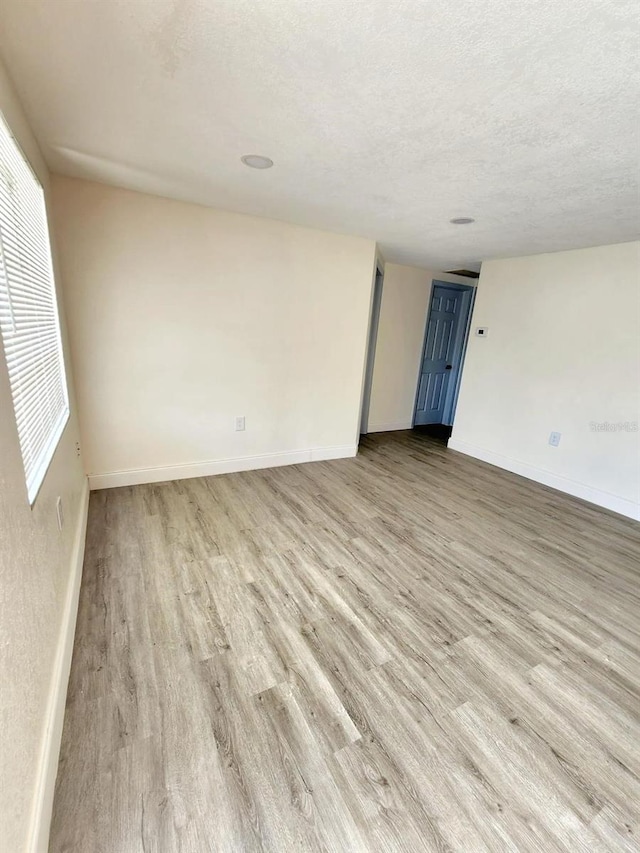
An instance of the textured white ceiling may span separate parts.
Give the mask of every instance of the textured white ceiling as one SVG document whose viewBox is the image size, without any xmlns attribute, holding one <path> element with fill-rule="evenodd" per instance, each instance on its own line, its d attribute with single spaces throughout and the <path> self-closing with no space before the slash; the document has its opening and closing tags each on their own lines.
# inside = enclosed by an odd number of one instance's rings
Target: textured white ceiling
<svg viewBox="0 0 640 853">
<path fill-rule="evenodd" d="M 625 241 L 638 237 L 639 120 L 638 13 L 635 0 L 301 0 L 0 0 L 0 48 L 52 170 L 226 209 L 261 215 L 377 239 L 387 259 L 436 268 L 467 266 L 482 259 Z M 272 170 L 259 172 L 245 168 L 238 159 L 245 153 L 266 154 L 276 162 Z M 455 227 L 448 219 L 466 215 L 477 218 L 474 225 Z"/>
</svg>

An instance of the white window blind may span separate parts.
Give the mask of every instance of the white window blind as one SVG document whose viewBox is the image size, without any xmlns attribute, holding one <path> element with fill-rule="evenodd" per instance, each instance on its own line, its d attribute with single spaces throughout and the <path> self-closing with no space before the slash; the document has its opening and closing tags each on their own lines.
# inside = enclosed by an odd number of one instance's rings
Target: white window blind
<svg viewBox="0 0 640 853">
<path fill-rule="evenodd" d="M 69 408 L 43 190 L 0 114 L 0 328 L 6 359 L 29 500 L 33 503 L 69 416 Z"/>
</svg>

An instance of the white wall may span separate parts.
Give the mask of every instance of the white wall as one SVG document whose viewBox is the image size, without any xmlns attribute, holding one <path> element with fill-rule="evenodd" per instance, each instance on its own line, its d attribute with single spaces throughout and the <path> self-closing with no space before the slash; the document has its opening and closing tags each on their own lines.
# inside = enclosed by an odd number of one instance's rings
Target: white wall
<svg viewBox="0 0 640 853">
<path fill-rule="evenodd" d="M 474 285 L 474 280 L 436 271 L 425 270 L 397 264 L 387 263 L 384 270 L 383 291 L 367 431 L 372 432 L 410 428 L 412 424 L 419 371 L 423 347 L 427 313 L 433 279 Z"/>
<path fill-rule="evenodd" d="M 355 454 L 375 255 L 374 242 L 221 211 L 57 176 L 53 182 L 56 228 L 63 270 L 85 458 L 92 485 L 98 487 Z M 234 432 L 234 417 L 246 416 L 246 432 Z"/>
<path fill-rule="evenodd" d="M 631 243 L 484 263 L 479 284 L 453 434 L 448 446 L 636 518 L 640 485 L 640 433 L 623 429 L 593 431 L 592 422 L 615 424 L 640 421 L 640 243 Z M 473 336 L 473 328 L 487 325 L 490 335 L 485 339 Z M 548 443 L 550 431 L 562 433 L 560 445 L 552 448 Z"/>
<path fill-rule="evenodd" d="M 13 411 L 4 352 L 0 344 L 0 779 L 0 847 L 5 851 L 45 850 L 58 751 L 75 615 L 75 598 L 80 575 L 77 557 L 82 548 L 82 523 L 86 509 L 85 480 L 75 446 L 78 434 L 71 387 L 72 414 L 33 508 L 29 507 Z M 3 67 L 0 64 L 0 109 L 47 192 L 48 172 Z M 57 528 L 55 502 L 58 495 L 62 497 L 66 520 L 62 533 Z M 67 374 L 72 379 L 67 355 Z"/>
</svg>

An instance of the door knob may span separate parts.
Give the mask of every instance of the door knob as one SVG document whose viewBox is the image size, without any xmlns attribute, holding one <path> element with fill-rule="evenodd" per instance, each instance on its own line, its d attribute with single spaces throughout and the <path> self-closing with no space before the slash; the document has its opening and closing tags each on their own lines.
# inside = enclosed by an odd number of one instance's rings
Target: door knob
<svg viewBox="0 0 640 853">
<path fill-rule="evenodd" d="M 452 369 L 452 365 L 451 364 L 447 364 L 445 369 L 447 370 L 451 370 Z"/>
</svg>

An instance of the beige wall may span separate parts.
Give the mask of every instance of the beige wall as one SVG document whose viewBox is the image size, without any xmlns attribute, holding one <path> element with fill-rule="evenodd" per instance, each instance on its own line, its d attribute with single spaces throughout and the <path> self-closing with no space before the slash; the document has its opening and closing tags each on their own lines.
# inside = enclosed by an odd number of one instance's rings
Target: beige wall
<svg viewBox="0 0 640 853">
<path fill-rule="evenodd" d="M 488 326 L 490 335 L 485 339 L 470 336 L 451 447 L 637 518 L 640 481 L 640 433 L 623 429 L 593 431 L 591 422 L 615 424 L 640 421 L 640 243 L 632 243 L 483 263 L 471 327 Z M 563 434 L 558 448 L 547 444 L 551 430 Z"/>
<path fill-rule="evenodd" d="M 371 432 L 410 428 L 412 424 L 420 363 L 424 340 L 427 310 L 434 279 L 473 285 L 474 280 L 463 278 L 440 272 L 387 263 L 384 270 L 383 291 L 367 431 Z"/>
<path fill-rule="evenodd" d="M 45 729 L 50 722 L 52 696 L 56 691 L 56 657 L 65 627 L 63 617 L 72 575 L 74 541 L 85 481 L 75 447 L 78 436 L 71 389 L 72 415 L 32 510 L 28 502 L 3 350 L 0 345 L 0 720 L 0 848 L 18 853 L 27 849 L 37 788 L 44 769 Z M 5 72 L 0 65 L 0 109 L 47 191 L 48 173 Z M 62 533 L 57 529 L 55 502 L 58 495 L 62 496 L 66 520 Z M 67 371 L 71 379 L 68 356 Z"/>
<path fill-rule="evenodd" d="M 57 176 L 53 182 L 56 231 L 61 255 L 86 465 L 94 486 L 146 481 L 354 453 L 357 439 L 360 399 L 375 257 L 374 242 L 221 211 Z M 234 417 L 246 416 L 246 431 L 234 432 Z"/>
</svg>

